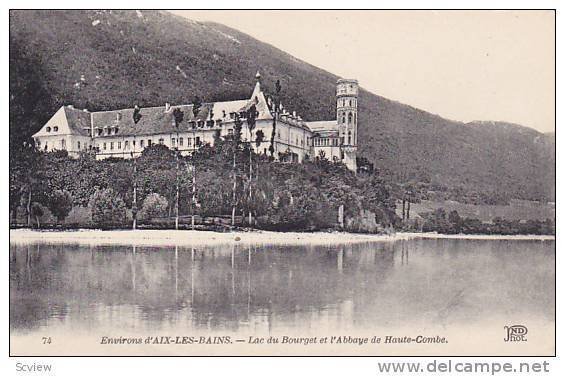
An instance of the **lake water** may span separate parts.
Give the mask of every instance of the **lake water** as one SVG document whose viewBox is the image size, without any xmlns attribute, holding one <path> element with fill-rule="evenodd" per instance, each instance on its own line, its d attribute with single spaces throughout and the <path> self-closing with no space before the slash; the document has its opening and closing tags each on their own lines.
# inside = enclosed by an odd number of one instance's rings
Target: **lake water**
<svg viewBox="0 0 565 376">
<path fill-rule="evenodd" d="M 221 354 L 250 353 L 257 350 L 243 350 L 250 336 L 298 335 L 311 337 L 336 334 L 377 336 L 396 335 L 446 336 L 450 344 L 425 347 L 391 345 L 362 351 L 402 354 L 433 353 L 489 354 L 490 345 L 497 352 L 550 355 L 554 351 L 555 291 L 555 241 L 521 240 L 416 239 L 335 246 L 253 246 L 183 247 L 85 246 L 73 244 L 10 244 L 10 321 L 12 353 L 44 353 L 57 348 L 55 343 L 50 347 L 35 347 L 42 336 L 64 339 L 65 345 L 57 350 L 75 353 L 100 353 L 95 349 L 102 336 L 139 335 L 218 335 L 246 341 L 239 346 L 216 347 Z M 504 344 L 504 326 L 518 324 L 528 326 L 528 342 L 523 344 Z M 191 354 L 193 347 L 170 350 L 162 348 L 150 350 L 154 354 Z M 147 352 L 148 348 L 143 350 L 112 347 L 111 354 Z M 298 349 L 289 347 L 288 353 L 300 353 Z M 311 353 L 322 350 L 309 346 Z"/>
</svg>

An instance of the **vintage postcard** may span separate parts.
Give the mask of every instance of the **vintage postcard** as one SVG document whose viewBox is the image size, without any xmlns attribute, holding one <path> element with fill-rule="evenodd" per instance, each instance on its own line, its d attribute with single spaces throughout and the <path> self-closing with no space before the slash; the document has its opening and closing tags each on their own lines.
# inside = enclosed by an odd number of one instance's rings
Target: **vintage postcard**
<svg viewBox="0 0 565 376">
<path fill-rule="evenodd" d="M 9 219 L 9 351 L 11 356 L 220 356 L 309 355 L 350 356 L 556 356 L 555 10 L 397 10 L 352 11 L 32 10 L 9 11 Z"/>
</svg>

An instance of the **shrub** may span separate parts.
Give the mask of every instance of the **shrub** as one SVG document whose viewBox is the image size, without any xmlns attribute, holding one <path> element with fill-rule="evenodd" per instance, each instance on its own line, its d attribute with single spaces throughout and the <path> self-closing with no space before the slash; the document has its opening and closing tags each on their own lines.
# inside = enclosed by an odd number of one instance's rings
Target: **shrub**
<svg viewBox="0 0 565 376">
<path fill-rule="evenodd" d="M 91 212 L 89 207 L 79 206 L 75 206 L 70 211 L 65 219 L 65 224 L 70 226 L 83 227 L 89 227 L 93 225 Z"/>
<path fill-rule="evenodd" d="M 97 227 L 106 228 L 119 226 L 124 224 L 126 217 L 126 207 L 124 201 L 109 187 L 108 189 L 98 190 L 92 195 L 89 201 L 89 207 L 92 217 L 92 221 Z"/>
<path fill-rule="evenodd" d="M 61 221 L 68 215 L 72 208 L 73 199 L 71 195 L 68 191 L 64 190 L 56 190 L 50 195 L 49 200 L 49 207 L 54 216 L 60 221 Z"/>
<path fill-rule="evenodd" d="M 56 223 L 56 219 L 48 208 L 41 204 L 37 202 L 33 202 L 31 206 L 31 217 L 32 221 L 31 225 L 33 228 L 34 222 L 38 228 L 45 224 L 52 225 Z"/>
<path fill-rule="evenodd" d="M 166 198 L 162 196 L 157 193 L 150 193 L 145 199 L 142 207 L 139 213 L 139 218 L 143 220 L 148 220 L 156 218 L 164 217 L 167 212 L 168 202 Z"/>
</svg>

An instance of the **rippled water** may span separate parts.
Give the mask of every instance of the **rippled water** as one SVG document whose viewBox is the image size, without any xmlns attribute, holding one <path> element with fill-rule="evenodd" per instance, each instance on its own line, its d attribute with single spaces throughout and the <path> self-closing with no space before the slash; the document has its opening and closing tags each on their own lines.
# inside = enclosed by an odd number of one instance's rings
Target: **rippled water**
<svg viewBox="0 0 565 376">
<path fill-rule="evenodd" d="M 539 322 L 553 323 L 555 308 L 555 241 L 537 241 L 421 239 L 382 243 L 372 243 L 343 246 L 227 246 L 210 248 L 57 245 L 39 244 L 10 246 L 10 324 L 12 335 L 23 335 L 55 328 L 69 332 L 143 332 L 148 330 L 203 331 L 222 333 L 271 333 L 283 330 L 314 334 L 351 330 L 359 331 L 391 327 L 448 328 L 452 326 L 462 328 L 497 318 L 526 318 Z"/>
</svg>

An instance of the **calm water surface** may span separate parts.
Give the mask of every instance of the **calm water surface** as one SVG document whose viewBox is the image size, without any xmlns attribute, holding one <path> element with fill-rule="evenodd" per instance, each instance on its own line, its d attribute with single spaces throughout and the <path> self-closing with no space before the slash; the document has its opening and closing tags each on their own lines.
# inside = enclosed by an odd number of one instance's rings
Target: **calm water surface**
<svg viewBox="0 0 565 376">
<path fill-rule="evenodd" d="M 10 313 L 12 334 L 27 334 L 53 328 L 68 330 L 128 332 L 152 330 L 239 332 L 267 333 L 278 329 L 314 333 L 338 329 L 364 329 L 379 327 L 471 325 L 495 317 L 525 317 L 544 322 L 554 322 L 555 241 L 537 241 L 422 239 L 387 243 L 372 243 L 343 246 L 225 246 L 208 248 L 56 245 L 52 244 L 10 245 Z"/>
</svg>

